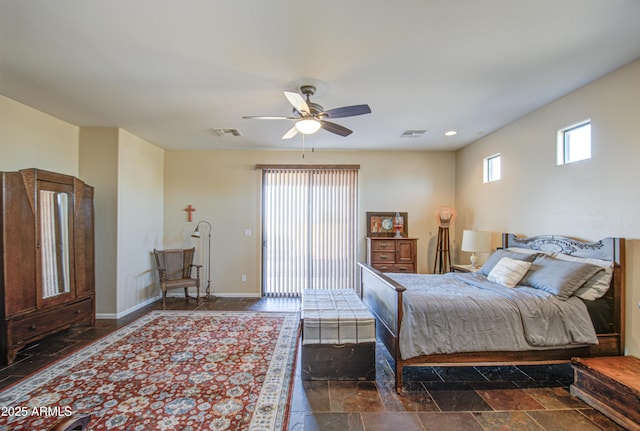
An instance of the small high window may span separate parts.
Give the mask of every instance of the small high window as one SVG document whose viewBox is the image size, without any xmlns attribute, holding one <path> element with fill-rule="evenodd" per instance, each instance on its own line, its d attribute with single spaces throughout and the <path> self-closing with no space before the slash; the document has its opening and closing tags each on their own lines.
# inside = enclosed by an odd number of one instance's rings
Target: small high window
<svg viewBox="0 0 640 431">
<path fill-rule="evenodd" d="M 484 183 L 496 181 L 501 179 L 501 156 L 499 153 L 488 157 L 484 158 Z"/>
<path fill-rule="evenodd" d="M 561 165 L 591 158 L 591 121 L 588 120 L 558 131 L 557 154 L 557 164 Z"/>
</svg>

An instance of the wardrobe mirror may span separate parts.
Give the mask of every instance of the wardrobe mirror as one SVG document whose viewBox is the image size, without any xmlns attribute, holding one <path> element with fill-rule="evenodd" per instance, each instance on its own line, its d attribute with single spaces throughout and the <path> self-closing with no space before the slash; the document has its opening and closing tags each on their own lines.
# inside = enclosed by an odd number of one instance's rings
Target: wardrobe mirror
<svg viewBox="0 0 640 431">
<path fill-rule="evenodd" d="M 40 190 L 40 242 L 42 262 L 42 291 L 43 299 L 70 292 L 70 274 L 69 251 L 70 238 L 69 223 L 69 195 L 65 192 L 45 190 Z"/>
</svg>

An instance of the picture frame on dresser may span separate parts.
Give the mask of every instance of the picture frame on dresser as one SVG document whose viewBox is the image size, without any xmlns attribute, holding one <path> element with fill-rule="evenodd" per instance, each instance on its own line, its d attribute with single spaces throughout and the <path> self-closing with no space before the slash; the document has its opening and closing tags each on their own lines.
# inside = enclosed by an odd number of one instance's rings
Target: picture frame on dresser
<svg viewBox="0 0 640 431">
<path fill-rule="evenodd" d="M 367 212 L 366 215 L 367 237 L 392 237 L 396 235 L 395 224 L 395 219 L 397 214 L 399 214 L 403 221 L 400 233 L 402 237 L 408 237 L 408 212 Z"/>
</svg>

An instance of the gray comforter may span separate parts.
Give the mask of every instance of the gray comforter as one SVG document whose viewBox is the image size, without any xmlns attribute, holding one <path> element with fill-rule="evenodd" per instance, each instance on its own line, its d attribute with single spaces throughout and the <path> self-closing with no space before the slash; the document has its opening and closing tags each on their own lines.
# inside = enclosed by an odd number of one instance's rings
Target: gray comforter
<svg viewBox="0 0 640 431">
<path fill-rule="evenodd" d="M 572 297 L 564 301 L 545 291 L 525 286 L 509 288 L 490 282 L 482 274 L 466 273 L 452 273 L 441 275 L 411 274 L 391 274 L 385 274 L 407 288 L 403 295 L 403 318 L 400 331 L 400 352 L 403 359 L 432 354 L 484 351 L 518 351 L 595 344 L 599 343 L 585 305 L 578 297 Z"/>
</svg>

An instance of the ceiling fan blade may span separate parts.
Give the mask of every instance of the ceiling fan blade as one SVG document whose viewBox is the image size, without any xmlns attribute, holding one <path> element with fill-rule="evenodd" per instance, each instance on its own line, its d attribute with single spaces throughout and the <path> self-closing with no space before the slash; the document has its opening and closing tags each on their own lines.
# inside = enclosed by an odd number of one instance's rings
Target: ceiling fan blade
<svg viewBox="0 0 640 431">
<path fill-rule="evenodd" d="M 282 137 L 282 139 L 289 139 L 297 135 L 298 133 L 298 131 L 296 127 L 294 126 L 285 133 Z"/>
<path fill-rule="evenodd" d="M 348 117 L 366 114 L 371 113 L 370 107 L 366 104 L 356 105 L 342 107 L 328 110 L 323 113 L 329 118 L 335 118 Z"/>
<path fill-rule="evenodd" d="M 251 119 L 270 120 L 298 120 L 300 119 L 296 117 L 276 116 L 244 116 L 241 118 L 246 119 Z"/>
<path fill-rule="evenodd" d="M 330 132 L 344 137 L 347 136 L 352 133 L 352 130 L 342 126 L 335 123 L 324 121 L 320 121 L 321 125 L 321 128 Z"/>
<path fill-rule="evenodd" d="M 288 91 L 284 91 L 284 95 L 295 109 L 303 115 L 309 115 L 311 112 L 309 107 L 307 103 L 302 96 L 298 93 Z"/>
</svg>

